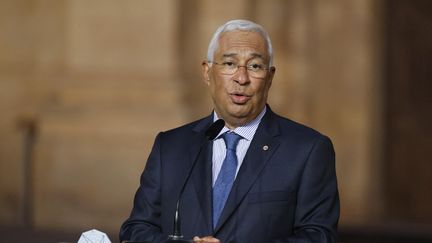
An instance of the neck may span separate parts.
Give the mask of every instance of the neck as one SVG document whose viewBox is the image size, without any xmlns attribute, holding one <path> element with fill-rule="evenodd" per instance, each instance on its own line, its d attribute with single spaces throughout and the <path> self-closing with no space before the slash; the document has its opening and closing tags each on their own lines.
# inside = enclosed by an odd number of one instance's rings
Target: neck
<svg viewBox="0 0 432 243">
<path fill-rule="evenodd" d="M 229 119 L 222 118 L 225 122 L 225 126 L 229 128 L 230 130 L 234 130 L 236 128 L 246 124 L 253 120 L 254 119 L 231 119 L 233 118 Z"/>
<path fill-rule="evenodd" d="M 216 108 L 214 111 L 216 118 L 221 119 L 223 119 L 225 122 L 225 126 L 231 130 L 233 130 L 237 128 L 238 127 L 243 126 L 253 121 L 259 117 L 266 109 L 266 107 L 263 107 L 263 108 L 260 113 L 259 113 L 255 116 L 253 118 L 249 117 L 237 117 L 229 116 L 227 113 L 225 117 L 223 113 L 221 113 L 216 111 Z"/>
</svg>

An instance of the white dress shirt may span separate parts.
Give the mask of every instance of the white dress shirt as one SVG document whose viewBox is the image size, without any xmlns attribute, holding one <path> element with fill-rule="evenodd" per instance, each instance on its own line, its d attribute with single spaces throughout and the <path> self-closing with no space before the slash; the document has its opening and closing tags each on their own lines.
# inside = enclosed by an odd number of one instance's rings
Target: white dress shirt
<svg viewBox="0 0 432 243">
<path fill-rule="evenodd" d="M 239 142 L 237 146 L 236 152 L 238 163 L 236 173 L 236 177 L 247 151 L 253 138 L 255 134 L 259 124 L 266 111 L 266 107 L 264 107 L 263 111 L 252 121 L 244 125 L 231 130 L 225 126 L 220 132 L 213 142 L 212 168 L 212 177 L 213 186 L 221 169 L 226 153 L 226 146 L 224 140 L 221 135 L 228 131 L 234 132 L 242 137 Z M 214 121 L 219 119 L 218 115 L 214 111 Z"/>
</svg>

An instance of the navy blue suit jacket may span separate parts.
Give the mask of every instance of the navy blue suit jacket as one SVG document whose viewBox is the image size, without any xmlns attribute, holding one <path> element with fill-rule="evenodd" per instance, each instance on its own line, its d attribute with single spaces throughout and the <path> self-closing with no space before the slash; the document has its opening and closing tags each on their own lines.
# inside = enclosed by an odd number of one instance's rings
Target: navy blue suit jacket
<svg viewBox="0 0 432 243">
<path fill-rule="evenodd" d="M 211 116 L 172 130 L 158 134 L 140 181 L 140 186 L 135 196 L 133 209 L 130 216 L 123 224 L 120 231 L 120 239 L 150 242 L 162 242 L 172 233 L 174 215 L 179 193 L 189 173 L 192 173 L 185 185 L 180 201 L 181 229 L 185 238 L 212 235 L 223 242 L 255 243 L 280 242 L 337 242 L 337 226 L 339 215 L 339 202 L 335 166 L 334 150 L 331 141 L 325 136 L 314 130 L 277 115 L 268 108 L 260 124 L 244 159 L 216 228 L 212 229 L 212 142 L 206 139 L 204 133 L 213 121 Z M 195 160 L 195 166 L 191 169 Z"/>
</svg>

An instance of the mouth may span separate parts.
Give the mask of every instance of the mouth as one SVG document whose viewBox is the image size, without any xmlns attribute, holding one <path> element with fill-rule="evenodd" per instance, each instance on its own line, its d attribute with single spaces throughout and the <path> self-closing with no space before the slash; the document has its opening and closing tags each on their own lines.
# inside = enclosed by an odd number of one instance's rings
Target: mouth
<svg viewBox="0 0 432 243">
<path fill-rule="evenodd" d="M 246 95 L 248 94 L 233 92 L 235 93 L 229 93 L 230 98 L 233 103 L 241 105 L 246 103 L 250 100 L 251 96 L 252 95 Z"/>
</svg>

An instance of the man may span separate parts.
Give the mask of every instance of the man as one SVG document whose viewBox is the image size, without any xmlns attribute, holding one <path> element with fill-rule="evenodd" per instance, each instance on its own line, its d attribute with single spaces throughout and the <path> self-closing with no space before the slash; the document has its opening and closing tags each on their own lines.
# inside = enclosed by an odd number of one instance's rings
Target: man
<svg viewBox="0 0 432 243">
<path fill-rule="evenodd" d="M 336 178 L 333 147 L 330 140 L 316 131 L 275 114 L 266 103 L 275 70 L 272 64 L 272 48 L 270 39 L 262 27 L 252 22 L 243 20 L 232 20 L 218 28 L 209 45 L 207 60 L 203 62 L 203 79 L 209 88 L 215 111 L 210 116 L 178 128 L 158 134 L 141 179 L 141 184 L 136 194 L 131 215 L 121 227 L 120 239 L 150 242 L 163 242 L 172 234 L 177 201 L 180 200 L 179 211 L 182 220 L 180 224 L 184 237 L 199 242 L 238 242 L 242 243 L 293 242 L 337 242 L 337 226 L 339 215 L 339 202 Z M 225 121 L 225 126 L 212 141 L 206 140 L 205 133 L 212 123 L 220 118 Z"/>
</svg>

